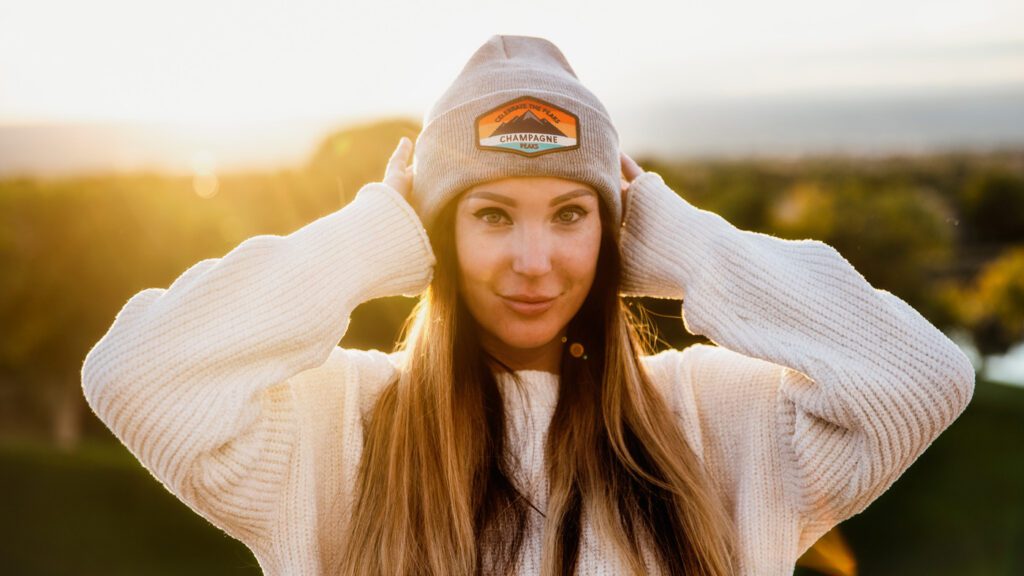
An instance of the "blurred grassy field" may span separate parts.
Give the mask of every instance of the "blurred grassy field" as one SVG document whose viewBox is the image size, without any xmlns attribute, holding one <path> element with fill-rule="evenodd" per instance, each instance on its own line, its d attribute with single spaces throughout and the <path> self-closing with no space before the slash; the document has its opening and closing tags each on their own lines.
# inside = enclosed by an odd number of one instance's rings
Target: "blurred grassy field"
<svg viewBox="0 0 1024 576">
<path fill-rule="evenodd" d="M 260 574 L 256 561 L 245 547 L 223 534 L 180 503 L 144 470 L 124 448 L 110 440 L 90 440 L 72 453 L 62 453 L 38 441 L 0 441 L 0 493 L 5 495 L 0 531 L 2 574 L 22 576 L 159 575 L 225 575 Z M 972 404 L 895 485 L 864 512 L 839 526 L 858 562 L 860 575 L 1007 576 L 1024 574 L 1024 425 L 1024 389 L 979 381 Z M 819 573 L 799 568 L 795 574 L 808 576 Z"/>
<path fill-rule="evenodd" d="M 0 554 L 0 574 L 17 576 L 224 575 L 261 574 L 255 560 L 245 547 L 213 527 L 170 494 L 116 441 L 87 441 L 69 455 L 36 441 L 7 440 L 0 443 L 0 492 L 5 494 L 0 533 L 3 550 Z"/>
<path fill-rule="evenodd" d="M 962 415 L 911 467 L 896 483 L 863 513 L 844 522 L 842 527 L 858 558 L 861 575 L 1007 576 L 1024 574 L 1024 407 L 1024 388 L 978 381 L 972 402 Z"/>
</svg>

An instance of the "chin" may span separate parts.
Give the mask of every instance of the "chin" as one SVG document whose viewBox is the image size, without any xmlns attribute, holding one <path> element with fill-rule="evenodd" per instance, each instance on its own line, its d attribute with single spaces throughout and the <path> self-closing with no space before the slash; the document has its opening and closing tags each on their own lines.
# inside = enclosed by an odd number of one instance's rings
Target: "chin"
<svg viewBox="0 0 1024 576">
<path fill-rule="evenodd" d="M 490 314 L 483 316 L 491 321 L 482 323 L 481 327 L 506 346 L 526 350 L 539 348 L 548 344 L 559 337 L 562 330 L 572 318 L 564 307 L 558 306 L 544 314 L 534 317 L 524 317 L 506 310 L 502 305 L 498 304 L 490 308 Z"/>
<path fill-rule="evenodd" d="M 560 326 L 552 327 L 545 327 L 540 329 L 513 325 L 513 326 L 504 330 L 493 332 L 493 335 L 497 338 L 504 344 L 511 347 L 521 349 L 536 349 L 548 344 L 553 340 L 558 337 Z"/>
</svg>

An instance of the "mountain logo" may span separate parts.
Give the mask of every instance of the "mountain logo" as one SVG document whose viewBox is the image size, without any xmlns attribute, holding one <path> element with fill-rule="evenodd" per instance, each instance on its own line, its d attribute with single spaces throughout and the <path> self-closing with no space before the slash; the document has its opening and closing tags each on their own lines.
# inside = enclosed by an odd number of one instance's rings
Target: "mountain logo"
<svg viewBox="0 0 1024 576">
<path fill-rule="evenodd" d="M 550 103 L 531 96 L 524 96 L 506 102 L 478 116 L 475 122 L 477 148 L 484 150 L 511 152 L 526 156 L 537 156 L 548 153 L 575 149 L 579 147 L 579 120 L 576 115 Z"/>
</svg>

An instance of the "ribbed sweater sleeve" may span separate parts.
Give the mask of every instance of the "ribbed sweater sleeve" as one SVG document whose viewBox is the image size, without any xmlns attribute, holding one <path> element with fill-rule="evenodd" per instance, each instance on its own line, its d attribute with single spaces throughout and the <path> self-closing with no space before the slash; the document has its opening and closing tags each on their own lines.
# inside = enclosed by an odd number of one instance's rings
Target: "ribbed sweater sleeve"
<svg viewBox="0 0 1024 576">
<path fill-rule="evenodd" d="M 905 302 L 889 292 L 873 288 L 834 248 L 818 240 L 789 240 L 736 228 L 717 214 L 694 207 L 668 187 L 657 173 L 645 172 L 629 186 L 622 240 L 625 294 L 683 300 L 682 313 L 686 330 L 706 337 L 717 346 L 699 345 L 661 355 L 679 364 L 674 373 L 687 382 L 670 382 L 675 403 L 695 398 L 705 459 L 724 472 L 732 506 L 751 506 L 794 514 L 799 531 L 799 553 L 839 521 L 860 512 L 887 488 L 965 408 L 973 394 L 975 374 L 971 363 L 955 344 Z M 764 512 L 746 510 L 747 521 Z"/>
<path fill-rule="evenodd" d="M 286 380 L 324 363 L 347 329 L 350 313 L 361 302 L 386 295 L 415 295 L 428 285 L 435 260 L 426 234 L 413 208 L 394 190 L 379 182 L 365 185 L 350 204 L 285 236 L 259 235 L 246 239 L 221 258 L 199 261 L 167 287 L 146 289 L 130 298 L 117 315 L 111 327 L 85 357 L 81 380 L 89 405 L 131 452 L 180 499 L 226 532 L 252 546 L 269 543 L 268 532 L 281 499 L 283 484 L 301 459 L 294 453 L 301 433 L 294 396 Z"/>
</svg>

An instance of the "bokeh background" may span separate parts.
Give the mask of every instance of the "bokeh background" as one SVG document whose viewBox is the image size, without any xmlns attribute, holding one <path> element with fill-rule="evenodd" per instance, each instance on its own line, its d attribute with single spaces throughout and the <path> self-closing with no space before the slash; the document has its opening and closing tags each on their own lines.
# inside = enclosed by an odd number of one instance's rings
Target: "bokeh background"
<svg viewBox="0 0 1024 576">
<path fill-rule="evenodd" d="M 199 259 L 218 257 L 254 234 L 286 234 L 350 201 L 363 184 L 378 180 L 400 136 L 416 137 L 422 116 L 480 44 L 495 33 L 543 36 L 559 44 L 580 77 L 606 104 L 619 130 L 623 149 L 694 205 L 717 212 L 739 227 L 789 238 L 817 238 L 834 246 L 875 286 L 900 295 L 962 346 L 979 370 L 975 397 L 965 412 L 886 493 L 862 513 L 837 526 L 800 559 L 797 575 L 1024 575 L 1024 4 L 1011 0 L 692 2 L 507 2 L 444 0 L 416 3 L 378 2 L 68 1 L 0 2 L 0 573 L 13 575 L 258 574 L 252 554 L 181 505 L 129 455 L 87 408 L 80 389 L 81 362 L 129 297 L 145 287 L 164 287 Z M 389 349 L 413 301 L 392 297 L 357 308 L 343 346 Z M 682 329 L 678 302 L 643 301 L 666 347 L 703 341 Z"/>
</svg>

